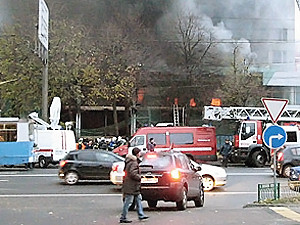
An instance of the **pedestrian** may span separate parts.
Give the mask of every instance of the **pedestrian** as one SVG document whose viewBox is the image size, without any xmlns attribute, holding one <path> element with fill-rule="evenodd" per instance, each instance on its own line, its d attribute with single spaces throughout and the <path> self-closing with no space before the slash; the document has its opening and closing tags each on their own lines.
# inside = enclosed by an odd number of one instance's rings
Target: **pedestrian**
<svg viewBox="0 0 300 225">
<path fill-rule="evenodd" d="M 220 150 L 220 154 L 223 156 L 222 163 L 222 167 L 227 167 L 229 155 L 230 155 L 232 148 L 232 146 L 229 139 L 226 139 L 224 144 L 221 148 Z"/>
<path fill-rule="evenodd" d="M 90 141 L 88 142 L 85 149 L 93 149 L 93 147 L 94 145 L 92 140 L 88 140 Z"/>
<path fill-rule="evenodd" d="M 125 165 L 124 172 L 125 170 L 125 175 L 123 179 L 123 184 L 122 188 L 123 196 L 123 208 L 122 213 L 120 219 L 120 223 L 131 223 L 132 221 L 127 219 L 127 216 L 129 208 L 133 202 L 134 198 L 135 200 L 136 208 L 139 220 L 144 220 L 150 218 L 144 214 L 142 204 L 142 197 L 140 192 L 141 186 L 141 178 L 139 166 L 139 161 L 140 163 L 139 157 L 141 149 L 137 148 L 132 149 L 132 154 L 127 154 L 125 160 Z"/>
<path fill-rule="evenodd" d="M 85 145 L 83 142 L 83 138 L 79 138 L 78 143 L 76 143 L 76 148 L 77 150 L 84 149 L 85 149 L 86 146 Z"/>
<path fill-rule="evenodd" d="M 148 151 L 153 152 L 156 145 L 155 140 L 154 142 L 154 138 L 150 138 L 148 143 L 147 146 Z"/>
</svg>

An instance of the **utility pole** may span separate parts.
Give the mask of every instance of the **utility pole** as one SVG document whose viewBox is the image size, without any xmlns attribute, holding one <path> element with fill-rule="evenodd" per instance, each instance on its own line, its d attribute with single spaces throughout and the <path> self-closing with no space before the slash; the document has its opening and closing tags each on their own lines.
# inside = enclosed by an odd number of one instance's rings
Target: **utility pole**
<svg viewBox="0 0 300 225">
<path fill-rule="evenodd" d="M 48 116 L 48 37 L 49 15 L 49 11 L 46 2 L 43 0 L 39 0 L 39 11 L 38 32 L 38 43 L 37 47 L 38 55 L 41 59 L 43 63 L 42 84 L 42 119 L 47 122 Z"/>
</svg>

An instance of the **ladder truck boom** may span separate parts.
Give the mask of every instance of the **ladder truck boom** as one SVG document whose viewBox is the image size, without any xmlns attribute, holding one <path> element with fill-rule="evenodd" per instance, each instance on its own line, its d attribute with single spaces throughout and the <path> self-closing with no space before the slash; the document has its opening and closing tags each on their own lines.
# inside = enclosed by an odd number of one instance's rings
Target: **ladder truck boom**
<svg viewBox="0 0 300 225">
<path fill-rule="evenodd" d="M 204 106 L 204 115 L 203 119 L 208 120 L 220 121 L 224 119 L 245 120 L 259 120 L 264 121 L 271 120 L 271 119 L 266 109 L 261 107 L 226 107 L 208 106 Z M 300 122 L 300 105 L 287 105 L 279 119 L 279 121 L 289 121 Z"/>
</svg>

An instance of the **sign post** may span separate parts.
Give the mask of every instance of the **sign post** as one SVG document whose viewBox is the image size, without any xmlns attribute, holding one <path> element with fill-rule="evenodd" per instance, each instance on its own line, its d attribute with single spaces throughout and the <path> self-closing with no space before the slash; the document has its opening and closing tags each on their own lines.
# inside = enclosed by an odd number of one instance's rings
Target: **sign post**
<svg viewBox="0 0 300 225">
<path fill-rule="evenodd" d="M 43 0 L 39 0 L 39 11 L 38 32 L 38 54 L 41 59 L 42 59 L 43 65 L 42 86 L 42 117 L 46 122 L 48 118 L 48 37 L 49 15 L 49 11 L 46 2 Z"/>
<path fill-rule="evenodd" d="M 277 153 L 280 148 L 281 147 L 285 144 L 287 137 L 285 130 L 281 127 L 277 125 L 272 125 L 265 130 L 263 134 L 263 140 L 265 144 L 265 145 L 269 147 L 272 152 L 272 148 L 273 150 L 273 163 L 274 169 L 273 167 L 274 183 L 274 199 L 278 199 L 279 193 L 277 193 L 277 182 L 276 177 L 277 157 Z M 284 109 L 288 103 L 288 99 L 263 98 L 261 99 L 261 100 L 263 104 L 271 118 L 273 124 L 276 124 L 282 113 L 283 113 Z"/>
</svg>

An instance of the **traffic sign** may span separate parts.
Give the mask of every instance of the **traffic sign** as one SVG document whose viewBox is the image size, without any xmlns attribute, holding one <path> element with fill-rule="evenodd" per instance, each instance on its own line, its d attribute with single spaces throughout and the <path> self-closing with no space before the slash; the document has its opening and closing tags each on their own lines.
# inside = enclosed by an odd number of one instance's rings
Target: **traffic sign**
<svg viewBox="0 0 300 225">
<path fill-rule="evenodd" d="M 284 109 L 288 103 L 288 101 L 287 99 L 283 99 L 267 98 L 262 98 L 261 100 L 264 106 L 267 110 L 270 116 L 273 123 L 276 123 L 279 118 L 283 112 L 284 110 Z"/>
<path fill-rule="evenodd" d="M 268 146 L 271 150 L 272 148 L 274 149 L 279 148 L 285 144 L 287 137 L 286 131 L 281 127 L 277 125 L 271 125 L 273 126 L 269 126 L 263 133 L 263 140 L 267 147 Z"/>
</svg>

